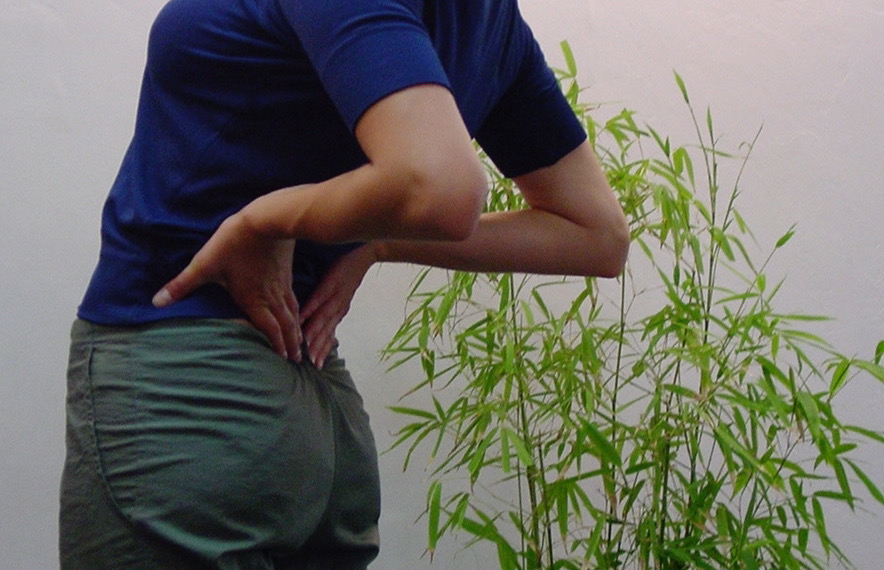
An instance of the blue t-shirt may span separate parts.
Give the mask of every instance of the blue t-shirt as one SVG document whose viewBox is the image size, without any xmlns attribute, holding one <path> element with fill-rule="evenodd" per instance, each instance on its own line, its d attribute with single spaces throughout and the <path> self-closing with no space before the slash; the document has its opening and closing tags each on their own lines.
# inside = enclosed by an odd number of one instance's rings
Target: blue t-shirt
<svg viewBox="0 0 884 570">
<path fill-rule="evenodd" d="M 208 285 L 169 307 L 158 309 L 151 305 L 152 294 L 184 268 L 223 220 L 258 196 L 283 187 L 323 181 L 366 163 L 352 130 L 366 109 L 383 97 L 409 86 L 430 83 L 443 85 L 452 91 L 468 130 L 505 175 L 513 176 L 552 164 L 584 140 L 584 131 L 568 106 L 514 0 L 171 0 L 160 12 L 151 30 L 134 135 L 103 210 L 100 259 L 78 313 L 81 318 L 104 324 L 134 324 L 181 316 L 234 317 L 244 316 L 220 286 Z M 331 262 L 354 245 L 315 243 L 301 239 L 296 246 L 293 273 L 295 292 L 303 302 Z"/>
</svg>

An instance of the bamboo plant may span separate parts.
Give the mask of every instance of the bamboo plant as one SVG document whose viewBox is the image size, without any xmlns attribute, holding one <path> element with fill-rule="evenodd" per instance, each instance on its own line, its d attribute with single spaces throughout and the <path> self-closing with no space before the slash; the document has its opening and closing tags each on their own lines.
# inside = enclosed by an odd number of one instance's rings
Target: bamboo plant
<svg viewBox="0 0 884 570">
<path fill-rule="evenodd" d="M 395 409 L 405 420 L 394 445 L 407 448 L 406 467 L 419 456 L 427 460 L 429 476 L 425 517 L 430 556 L 451 533 L 495 547 L 501 570 L 612 568 L 825 568 L 851 565 L 827 532 L 827 504 L 844 503 L 855 509 L 861 499 L 881 507 L 884 493 L 856 459 L 856 447 L 883 444 L 883 434 L 839 420 L 836 396 L 848 381 L 884 381 L 883 341 L 869 359 L 845 357 L 812 331 L 822 316 L 780 313 L 774 306 L 781 283 L 770 277 L 771 262 L 795 233 L 791 228 L 763 255 L 737 205 L 743 170 L 748 165 L 755 139 L 730 152 L 720 147 L 711 111 L 698 115 L 680 76 L 674 76 L 697 137 L 690 146 L 678 146 L 627 109 L 600 124 L 581 100 L 573 55 L 564 43 L 566 69 L 559 71 L 562 88 L 580 118 L 629 219 L 633 244 L 626 273 L 615 281 L 425 270 L 414 282 L 403 323 L 384 351 L 392 366 L 419 362 L 421 376 Z M 502 210 L 525 207 L 515 187 L 485 160 L 493 185 L 486 208 Z"/>
</svg>

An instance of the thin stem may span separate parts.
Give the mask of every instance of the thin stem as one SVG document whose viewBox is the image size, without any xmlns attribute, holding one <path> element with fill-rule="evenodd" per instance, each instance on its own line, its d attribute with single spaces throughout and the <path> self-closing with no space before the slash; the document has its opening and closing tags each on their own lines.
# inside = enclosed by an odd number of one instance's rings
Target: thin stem
<svg viewBox="0 0 884 570">
<path fill-rule="evenodd" d="M 623 356 L 626 321 L 626 278 L 620 277 L 619 326 L 616 361 L 614 375 L 614 386 L 611 401 L 611 441 L 616 445 L 617 439 L 618 415 L 617 402 L 619 393 L 623 362 Z M 614 501 L 609 500 L 608 495 L 605 493 L 609 518 L 606 530 L 606 543 L 608 547 L 608 552 L 612 552 L 613 527 L 617 518 L 616 510 L 617 506 Z M 622 544 L 622 534 L 617 545 L 617 551 Z"/>
</svg>

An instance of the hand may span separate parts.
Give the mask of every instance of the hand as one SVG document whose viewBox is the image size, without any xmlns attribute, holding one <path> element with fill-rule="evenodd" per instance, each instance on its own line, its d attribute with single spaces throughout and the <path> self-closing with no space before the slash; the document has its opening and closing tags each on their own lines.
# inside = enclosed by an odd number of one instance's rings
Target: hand
<svg viewBox="0 0 884 570">
<path fill-rule="evenodd" d="M 325 274 L 301 312 L 301 321 L 310 359 L 317 368 L 322 368 L 328 355 L 336 343 L 335 332 L 337 326 L 348 312 L 353 298 L 367 271 L 378 260 L 373 245 L 369 243 L 342 256 Z"/>
<path fill-rule="evenodd" d="M 209 240 L 197 253 L 186 268 L 160 290 L 153 298 L 153 304 L 158 307 L 164 307 L 186 296 L 202 285 L 212 282 L 218 283 L 225 287 L 239 307 L 244 311 L 253 325 L 267 336 L 275 350 L 284 357 L 300 362 L 302 336 L 299 319 L 299 308 L 291 286 L 291 271 L 295 240 L 266 237 L 250 228 L 242 215 L 236 214 L 225 220 Z"/>
</svg>

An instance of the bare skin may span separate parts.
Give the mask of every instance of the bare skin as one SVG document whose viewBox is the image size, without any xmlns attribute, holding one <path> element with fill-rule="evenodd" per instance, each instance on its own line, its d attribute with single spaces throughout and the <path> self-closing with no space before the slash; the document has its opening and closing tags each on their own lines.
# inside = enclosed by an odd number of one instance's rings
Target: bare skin
<svg viewBox="0 0 884 570">
<path fill-rule="evenodd" d="M 302 338 L 308 343 L 310 360 L 320 368 L 335 342 L 334 334 L 367 270 L 377 261 L 397 261 L 476 271 L 513 271 L 568 275 L 616 276 L 623 270 L 629 239 L 625 218 L 589 146 L 585 143 L 553 165 L 518 177 L 515 181 L 530 207 L 522 211 L 480 215 L 486 189 L 484 174 L 450 93 L 442 87 L 427 84 L 399 91 L 370 107 L 354 131 L 369 161 L 366 165 L 322 183 L 283 189 L 257 199 L 224 222 L 183 272 L 163 287 L 153 300 L 158 307 L 172 303 L 207 282 L 221 283 L 257 328 L 267 335 L 277 352 L 299 362 Z M 323 242 L 364 241 L 368 243 L 340 259 L 326 275 L 301 311 L 290 290 L 291 249 L 298 238 Z"/>
</svg>

